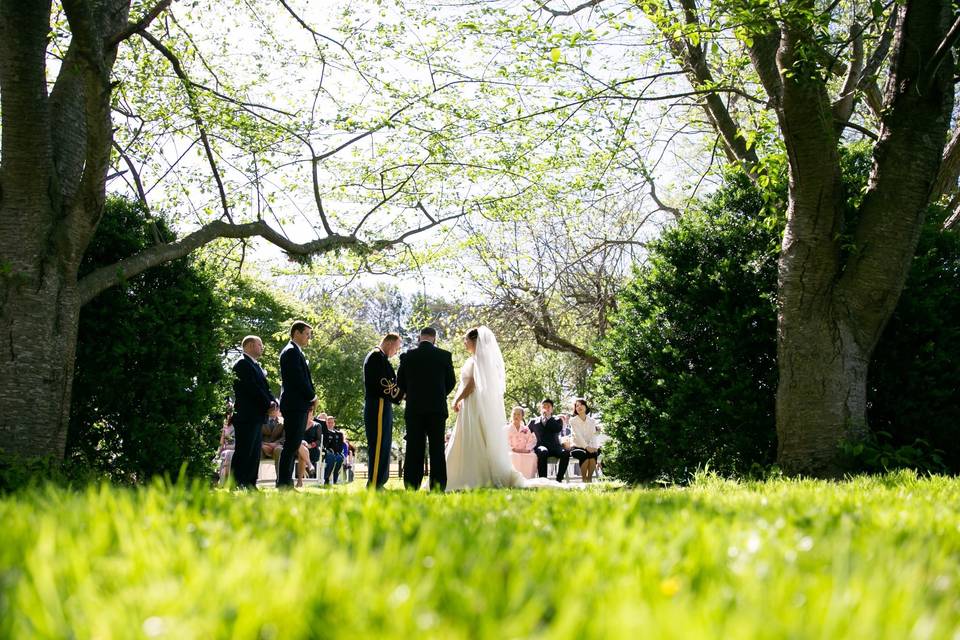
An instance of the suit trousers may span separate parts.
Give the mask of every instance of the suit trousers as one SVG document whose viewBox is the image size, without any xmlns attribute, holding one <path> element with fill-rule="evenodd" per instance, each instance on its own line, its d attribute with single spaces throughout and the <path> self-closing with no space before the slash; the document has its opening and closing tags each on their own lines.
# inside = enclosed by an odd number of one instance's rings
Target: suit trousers
<svg viewBox="0 0 960 640">
<path fill-rule="evenodd" d="M 232 469 L 236 486 L 246 488 L 255 488 L 258 476 L 262 437 L 262 420 L 249 421 L 245 420 L 238 420 L 235 416 L 234 420 L 235 442 L 235 449 L 232 460 Z"/>
<path fill-rule="evenodd" d="M 404 483 L 407 488 L 415 490 L 419 489 L 423 479 L 425 450 L 429 445 L 429 455 L 430 467 L 429 482 L 431 490 L 445 491 L 447 480 L 445 453 L 445 430 L 446 416 L 441 413 L 408 413 L 404 415 L 406 419 L 406 457 L 404 471 Z"/>
<path fill-rule="evenodd" d="M 534 452 L 537 456 L 538 460 L 538 477 L 547 477 L 548 457 L 556 457 L 559 459 L 557 471 L 557 482 L 562 481 L 569 463 L 570 456 L 570 452 L 560 447 L 555 448 L 542 446 L 535 447 Z"/>
<path fill-rule="evenodd" d="M 393 418 L 393 407 L 391 402 L 382 398 L 366 398 L 364 404 L 364 422 L 368 445 L 368 487 L 382 488 L 388 482 L 391 457 Z"/>
<path fill-rule="evenodd" d="M 284 421 L 284 432 L 285 438 L 278 465 L 276 487 L 293 487 L 293 474 L 300 447 L 305 435 L 308 408 L 301 411 L 281 410 Z"/>
</svg>

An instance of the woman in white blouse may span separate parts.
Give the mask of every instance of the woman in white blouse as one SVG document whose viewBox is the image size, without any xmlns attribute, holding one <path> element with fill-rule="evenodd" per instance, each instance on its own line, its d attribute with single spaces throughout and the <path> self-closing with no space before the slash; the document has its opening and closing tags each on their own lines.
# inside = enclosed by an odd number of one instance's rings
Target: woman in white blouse
<svg viewBox="0 0 960 640">
<path fill-rule="evenodd" d="M 597 423 L 590 415 L 590 409 L 585 399 L 578 398 L 574 401 L 573 410 L 574 415 L 569 419 L 569 424 L 572 430 L 572 436 L 573 446 L 570 455 L 579 461 L 581 476 L 584 482 L 591 483 L 597 466 L 600 449 L 599 430 Z"/>
</svg>

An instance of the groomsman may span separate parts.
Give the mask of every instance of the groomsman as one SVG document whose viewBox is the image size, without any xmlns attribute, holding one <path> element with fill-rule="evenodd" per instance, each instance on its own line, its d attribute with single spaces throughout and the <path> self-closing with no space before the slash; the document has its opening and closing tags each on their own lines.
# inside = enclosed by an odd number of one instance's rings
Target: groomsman
<svg viewBox="0 0 960 640">
<path fill-rule="evenodd" d="M 547 477 L 548 457 L 555 457 L 559 459 L 557 471 L 557 481 L 562 482 L 570 459 L 570 452 L 563 448 L 560 442 L 560 434 L 563 428 L 562 420 L 552 415 L 554 404 L 551 399 L 545 398 L 541 403 L 541 416 L 530 421 L 527 427 L 537 436 L 537 443 L 534 450 L 538 460 L 538 477 Z"/>
<path fill-rule="evenodd" d="M 264 351 L 262 340 L 257 336 L 250 335 L 245 337 L 242 342 L 243 355 L 233 366 L 233 387 L 235 400 L 233 421 L 235 430 L 235 450 L 232 460 L 232 470 L 237 488 L 255 489 L 258 475 L 262 436 L 262 426 L 267 419 L 268 414 L 277 415 L 277 403 L 269 387 L 265 373 L 258 362 Z"/>
<path fill-rule="evenodd" d="M 284 419 L 284 442 L 278 465 L 278 474 L 276 484 L 278 488 L 292 487 L 294 466 L 305 434 L 307 417 L 316 405 L 317 399 L 308 363 L 303 351 L 312 338 L 312 327 L 304 321 L 297 321 L 292 324 L 290 332 L 290 341 L 280 354 L 280 368 L 282 385 L 279 407 Z"/>
<path fill-rule="evenodd" d="M 378 347 L 368 353 L 363 364 L 364 393 L 364 422 L 368 445 L 368 487 L 381 488 L 388 482 L 392 442 L 393 404 L 399 404 L 401 396 L 394 370 L 389 360 L 400 350 L 401 338 L 397 333 L 388 333 L 382 339 Z"/>
</svg>

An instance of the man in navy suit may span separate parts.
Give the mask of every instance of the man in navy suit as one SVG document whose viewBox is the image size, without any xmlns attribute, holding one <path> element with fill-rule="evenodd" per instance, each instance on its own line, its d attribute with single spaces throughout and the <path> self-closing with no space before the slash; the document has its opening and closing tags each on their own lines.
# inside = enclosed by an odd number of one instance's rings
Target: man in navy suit
<svg viewBox="0 0 960 640">
<path fill-rule="evenodd" d="M 235 434 L 235 450 L 232 460 L 232 470 L 237 488 L 255 489 L 258 475 L 262 435 L 261 429 L 269 414 L 276 415 L 278 405 L 270 389 L 265 373 L 258 362 L 264 351 L 262 340 L 257 336 L 250 335 L 245 337 L 242 342 L 243 355 L 233 366 L 233 386 L 235 401 L 235 411 L 233 419 Z"/>
<path fill-rule="evenodd" d="M 420 331 L 419 346 L 401 355 L 397 378 L 397 383 L 401 393 L 406 399 L 405 413 L 407 449 L 403 477 L 407 489 L 419 490 L 423 478 L 425 449 L 429 441 L 430 479 L 430 490 L 445 490 L 447 478 L 444 451 L 444 435 L 448 409 L 447 397 L 456 385 L 451 353 L 435 346 L 437 331 L 431 327 L 426 327 Z"/>
<path fill-rule="evenodd" d="M 298 453 L 305 434 L 308 415 L 316 405 L 317 399 L 308 363 L 303 351 L 312 338 L 312 327 L 304 321 L 297 321 L 292 324 L 290 332 L 291 340 L 280 353 L 280 367 L 282 387 L 279 407 L 284 420 L 284 443 L 278 464 L 277 488 L 293 487 L 293 472 Z"/>
<path fill-rule="evenodd" d="M 534 451 L 538 459 L 538 477 L 547 477 L 548 457 L 558 457 L 557 481 L 562 483 L 570 458 L 570 452 L 562 447 L 560 440 L 560 435 L 563 429 L 563 421 L 559 418 L 552 415 L 554 406 L 553 401 L 546 397 L 541 403 L 541 416 L 532 420 L 528 423 L 528 429 L 536 435 L 537 441 Z"/>
</svg>

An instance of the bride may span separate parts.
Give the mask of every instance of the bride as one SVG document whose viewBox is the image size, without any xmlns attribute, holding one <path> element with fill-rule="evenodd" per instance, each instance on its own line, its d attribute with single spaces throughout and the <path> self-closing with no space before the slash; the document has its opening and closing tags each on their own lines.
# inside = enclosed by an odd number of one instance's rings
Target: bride
<svg viewBox="0 0 960 640">
<path fill-rule="evenodd" d="M 469 330 L 464 339 L 465 347 L 471 355 L 461 368 L 460 385 L 454 400 L 454 411 L 458 414 L 455 428 L 446 450 L 447 478 L 446 490 L 450 491 L 480 487 L 513 487 L 562 486 L 546 479 L 525 479 L 522 474 L 514 469 L 509 456 L 509 448 L 503 426 L 506 422 L 503 399 L 505 390 L 505 370 L 502 355 L 496 339 L 486 326 Z"/>
</svg>

